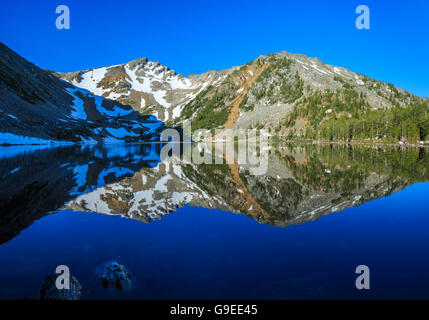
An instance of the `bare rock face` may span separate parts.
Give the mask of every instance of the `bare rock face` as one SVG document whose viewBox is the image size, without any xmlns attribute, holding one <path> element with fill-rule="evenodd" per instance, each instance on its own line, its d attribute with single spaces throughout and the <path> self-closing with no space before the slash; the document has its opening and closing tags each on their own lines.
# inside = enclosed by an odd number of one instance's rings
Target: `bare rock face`
<svg viewBox="0 0 429 320">
<path fill-rule="evenodd" d="M 102 271 L 101 276 L 103 286 L 107 288 L 111 287 L 112 288 L 116 288 L 122 291 L 129 291 L 132 287 L 132 276 L 130 272 L 122 265 L 115 261 L 110 262 L 106 263 Z"/>
<path fill-rule="evenodd" d="M 44 283 L 40 291 L 40 300 L 80 300 L 82 289 L 82 287 L 78 281 L 74 276 L 70 275 L 70 289 L 65 289 L 59 290 L 56 286 L 56 280 L 59 275 L 53 274 L 49 274 L 46 278 Z"/>
</svg>

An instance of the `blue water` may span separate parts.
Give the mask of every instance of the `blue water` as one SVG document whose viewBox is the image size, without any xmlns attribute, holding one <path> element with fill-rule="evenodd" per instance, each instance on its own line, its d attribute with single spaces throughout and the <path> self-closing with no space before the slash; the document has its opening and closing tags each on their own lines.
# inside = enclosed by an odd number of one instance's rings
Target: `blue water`
<svg viewBox="0 0 429 320">
<path fill-rule="evenodd" d="M 317 220 L 300 225 L 283 228 L 260 224 L 244 215 L 187 206 L 150 224 L 120 217 L 69 211 L 61 211 L 38 220 L 10 241 L 0 246 L 0 299 L 13 299 L 27 297 L 37 297 L 46 275 L 54 272 L 57 265 L 65 264 L 83 286 L 82 299 L 274 299 L 388 298 L 401 299 L 429 298 L 429 279 L 427 275 L 429 263 L 429 183 L 418 183 L 389 196 L 322 217 Z M 101 287 L 96 273 L 97 267 L 111 259 L 116 259 L 128 267 L 136 280 L 135 288 L 127 292 Z M 355 285 L 355 267 L 362 264 L 370 267 L 370 290 L 356 290 Z"/>
</svg>

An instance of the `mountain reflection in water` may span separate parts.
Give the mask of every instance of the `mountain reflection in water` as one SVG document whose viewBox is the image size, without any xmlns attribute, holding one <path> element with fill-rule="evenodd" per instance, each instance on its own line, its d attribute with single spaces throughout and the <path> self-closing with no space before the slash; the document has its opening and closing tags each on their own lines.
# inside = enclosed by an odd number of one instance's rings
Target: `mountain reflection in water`
<svg viewBox="0 0 429 320">
<path fill-rule="evenodd" d="M 99 146 L 72 146 L 53 148 L 34 146 L 0 147 L 0 243 L 8 242 L 36 220 L 57 210 L 67 209 L 96 212 L 101 214 L 118 215 L 148 223 L 169 214 L 186 205 L 241 213 L 261 223 L 281 227 L 298 224 L 375 199 L 386 196 L 415 183 L 429 181 L 429 150 L 422 148 L 383 148 L 322 145 L 278 145 L 270 147 L 268 172 L 264 175 L 253 175 L 245 164 L 195 164 L 172 157 L 161 162 L 160 155 L 161 144 L 115 144 Z"/>
</svg>

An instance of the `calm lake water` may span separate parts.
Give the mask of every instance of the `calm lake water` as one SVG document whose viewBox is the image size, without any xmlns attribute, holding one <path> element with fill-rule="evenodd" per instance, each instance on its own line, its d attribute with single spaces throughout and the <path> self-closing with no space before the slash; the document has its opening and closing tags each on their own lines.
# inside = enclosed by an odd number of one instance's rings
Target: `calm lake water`
<svg viewBox="0 0 429 320">
<path fill-rule="evenodd" d="M 173 157 L 160 161 L 160 144 L 115 145 L 48 148 L 38 146 L 0 147 L 0 299 L 38 298 L 46 276 L 53 273 L 58 265 L 66 265 L 82 286 L 82 299 L 322 299 L 429 298 L 429 200 L 429 149 L 371 148 L 367 147 L 278 145 L 270 147 L 268 172 L 263 175 L 255 175 L 243 164 L 196 165 Z M 133 285 L 129 291 L 103 287 L 99 268 L 112 259 L 124 265 L 132 275 Z M 363 264 L 370 268 L 371 290 L 357 290 L 355 286 L 355 267 Z"/>
</svg>

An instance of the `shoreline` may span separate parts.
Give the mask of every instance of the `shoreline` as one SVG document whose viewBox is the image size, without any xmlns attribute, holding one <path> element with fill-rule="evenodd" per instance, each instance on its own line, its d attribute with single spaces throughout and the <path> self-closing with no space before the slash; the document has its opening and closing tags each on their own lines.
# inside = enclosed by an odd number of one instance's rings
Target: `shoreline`
<svg viewBox="0 0 429 320">
<path fill-rule="evenodd" d="M 429 142 L 422 143 L 416 144 L 404 142 L 387 142 L 365 141 L 337 141 L 315 140 L 308 139 L 292 140 L 286 140 L 278 139 L 277 143 L 284 142 L 298 143 L 325 144 L 348 145 L 352 145 L 350 146 L 356 145 L 372 147 L 402 147 L 425 148 L 429 148 Z"/>
</svg>

